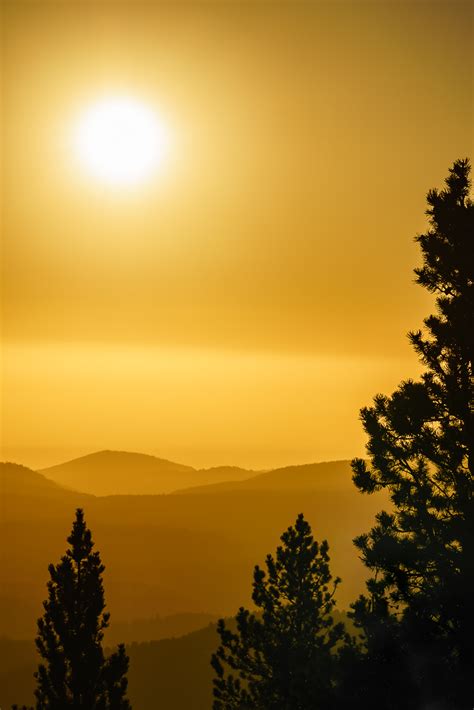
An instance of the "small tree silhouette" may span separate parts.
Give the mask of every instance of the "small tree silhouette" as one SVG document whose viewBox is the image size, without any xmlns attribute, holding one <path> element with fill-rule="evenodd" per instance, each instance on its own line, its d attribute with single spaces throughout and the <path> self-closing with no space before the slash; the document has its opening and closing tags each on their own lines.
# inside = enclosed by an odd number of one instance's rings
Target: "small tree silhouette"
<svg viewBox="0 0 474 710">
<path fill-rule="evenodd" d="M 104 569 L 98 552 L 92 552 L 94 544 L 85 523 L 83 511 L 78 508 L 69 541 L 70 547 L 57 566 L 49 565 L 48 599 L 44 603 L 44 616 L 38 620 L 37 648 L 44 661 L 37 670 L 36 710 L 65 710 L 69 708 L 84 710 L 128 710 L 131 706 L 126 698 L 128 659 L 123 645 L 119 645 L 118 650 L 106 659 L 102 647 L 103 633 L 109 622 L 109 614 L 104 612 L 105 604 L 102 577 Z"/>
<path fill-rule="evenodd" d="M 333 625 L 331 613 L 335 604 L 334 594 L 340 580 L 333 581 L 329 569 L 328 543 L 324 540 L 320 545 L 313 539 L 310 527 L 301 513 L 294 524 L 281 537 L 282 545 L 277 548 L 276 559 L 269 554 L 266 559 L 267 572 L 255 566 L 252 598 L 260 613 L 255 614 L 241 607 L 235 619 L 236 631 L 230 630 L 222 619 L 217 623 L 221 644 L 211 661 L 217 676 L 214 680 L 214 710 L 229 710 L 233 708 L 259 710 L 306 710 L 318 708 L 330 710 L 334 703 L 335 657 L 333 653 L 335 645 L 345 636 L 343 624 Z"/>
<path fill-rule="evenodd" d="M 355 540 L 366 565 L 374 574 L 368 585 L 369 597 L 362 597 L 355 605 L 355 618 L 366 632 L 368 659 L 374 683 L 386 683 L 387 673 L 393 676 L 394 656 L 406 661 L 398 666 L 398 680 L 392 679 L 391 687 L 408 683 L 417 688 L 421 698 L 414 707 L 466 708 L 473 705 L 474 623 L 471 594 L 474 587 L 474 205 L 469 196 L 469 160 L 455 161 L 442 191 L 431 190 L 427 196 L 430 226 L 427 232 L 417 237 L 423 255 L 423 265 L 415 270 L 418 283 L 436 295 L 437 313 L 424 320 L 426 329 L 409 334 L 410 340 L 426 369 L 420 381 L 405 380 L 392 396 L 376 395 L 373 406 L 361 410 L 362 423 L 369 438 L 370 465 L 359 459 L 353 460 L 354 482 L 360 490 L 367 493 L 386 488 L 390 493 L 394 511 L 380 513 L 373 529 Z M 376 702 L 376 707 L 392 707 L 389 703 Z"/>
</svg>

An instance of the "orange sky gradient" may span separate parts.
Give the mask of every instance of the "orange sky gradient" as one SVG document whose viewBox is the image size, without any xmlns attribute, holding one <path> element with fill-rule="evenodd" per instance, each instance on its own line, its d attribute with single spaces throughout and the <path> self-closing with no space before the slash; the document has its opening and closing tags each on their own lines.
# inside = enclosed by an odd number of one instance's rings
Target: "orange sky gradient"
<svg viewBox="0 0 474 710">
<path fill-rule="evenodd" d="M 220 3 L 30 2 L 8 0 L 2 4 L 2 458 L 40 467 L 103 448 L 141 451 L 200 466 L 228 463 L 258 468 L 362 455 L 365 441 L 357 412 L 377 391 L 391 392 L 402 378 L 416 376 L 420 369 L 405 337 L 432 309 L 432 299 L 413 283 L 413 268 L 420 260 L 413 237 L 425 228 L 425 196 L 428 188 L 441 185 L 454 159 L 473 155 L 473 4 L 459 1 Z M 70 136 L 76 117 L 99 97 L 119 93 L 133 96 L 159 111 L 172 136 L 167 162 L 153 179 L 129 189 L 106 189 L 81 170 L 72 154 Z"/>
</svg>

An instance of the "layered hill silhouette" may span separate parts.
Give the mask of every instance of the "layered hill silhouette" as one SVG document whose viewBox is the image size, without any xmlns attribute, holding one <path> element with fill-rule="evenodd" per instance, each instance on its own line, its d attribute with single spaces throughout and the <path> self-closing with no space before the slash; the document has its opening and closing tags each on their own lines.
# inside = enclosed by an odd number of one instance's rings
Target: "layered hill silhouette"
<svg viewBox="0 0 474 710">
<path fill-rule="evenodd" d="M 23 498 L 44 499 L 53 499 L 67 501 L 70 499 L 69 492 L 62 486 L 40 473 L 34 471 L 24 466 L 18 464 L 6 462 L 0 464 L 0 493 L 3 505 L 8 505 L 11 498 L 19 497 Z M 84 500 L 88 496 L 82 496 Z"/>
<path fill-rule="evenodd" d="M 339 492 L 344 493 L 348 488 L 348 473 L 349 461 L 342 460 L 340 461 L 326 462 L 283 467 L 258 474 L 244 480 L 232 480 L 174 491 L 179 494 L 203 494 L 210 495 L 215 494 L 265 491 L 312 490 L 319 490 L 323 492 Z"/>
<path fill-rule="evenodd" d="M 352 539 L 372 525 L 375 513 L 389 504 L 380 494 L 364 497 L 352 485 L 349 462 L 332 462 L 275 470 L 227 487 L 209 486 L 204 489 L 165 495 L 127 495 L 98 497 L 65 489 L 47 479 L 44 475 L 15 464 L 0 464 L 0 483 L 2 494 L 0 533 L 2 560 L 2 585 L 0 589 L 0 634 L 19 639 L 32 639 L 45 596 L 49 563 L 58 561 L 64 551 L 76 507 L 83 507 L 97 547 L 106 566 L 105 581 L 106 598 L 113 623 L 127 623 L 139 618 L 185 614 L 233 615 L 241 604 L 250 604 L 250 582 L 254 565 L 262 563 L 267 553 L 274 550 L 281 534 L 302 511 L 311 525 L 316 539 L 329 539 L 332 573 L 344 579 L 337 596 L 343 608 L 363 590 L 365 569 L 358 559 Z"/>
<path fill-rule="evenodd" d="M 67 488 L 99 496 L 120 494 L 125 495 L 155 495 L 169 493 L 177 489 L 204 485 L 230 480 L 241 480 L 256 475 L 255 471 L 248 470 L 237 467 L 223 466 L 206 469 L 199 469 L 148 455 L 130 452 L 103 450 L 63 463 L 43 469 L 39 471 L 53 481 Z"/>
<path fill-rule="evenodd" d="M 128 694 L 134 710 L 146 710 L 157 707 L 157 698 L 160 706 L 169 710 L 209 710 L 212 704 L 212 683 L 213 673 L 210 663 L 210 656 L 216 650 L 219 640 L 215 623 L 209 623 L 201 628 L 177 638 L 162 638 L 146 642 L 127 644 L 127 653 L 130 659 Z M 38 658 L 32 641 L 13 641 L 0 638 L 0 707 L 8 707 L 19 702 L 29 705 L 33 702 L 34 683 L 33 674 L 37 666 Z M 348 621 L 345 615 L 335 611 L 335 622 L 342 621 L 347 625 Z M 349 621 L 348 629 L 354 633 Z M 232 621 L 227 624 L 232 628 Z"/>
<path fill-rule="evenodd" d="M 113 647 L 120 643 L 147 642 L 151 640 L 157 640 L 180 637 L 192 632 L 197 631 L 206 626 L 217 621 L 217 616 L 203 613 L 182 613 L 163 616 L 158 614 L 150 618 L 140 618 L 129 621 L 115 622 L 105 631 L 105 643 Z"/>
<path fill-rule="evenodd" d="M 157 706 L 173 710 L 208 710 L 212 703 L 212 671 L 209 658 L 216 648 L 218 641 L 215 625 L 209 625 L 201 629 L 178 638 L 171 638 L 127 645 L 127 653 L 130 659 L 128 696 L 134 710 L 148 710 Z M 15 703 L 31 706 L 34 700 L 35 683 L 33 673 L 37 670 L 38 660 L 33 641 L 14 641 L 0 638 L 0 707 L 9 708 Z"/>
</svg>

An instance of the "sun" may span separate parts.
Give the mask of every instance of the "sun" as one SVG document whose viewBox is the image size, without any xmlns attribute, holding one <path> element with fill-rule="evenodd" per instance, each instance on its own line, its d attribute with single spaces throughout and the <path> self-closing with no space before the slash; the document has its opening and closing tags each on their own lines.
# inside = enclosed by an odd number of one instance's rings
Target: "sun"
<svg viewBox="0 0 474 710">
<path fill-rule="evenodd" d="M 163 163 L 169 143 L 166 127 L 150 107 L 134 98 L 126 97 L 111 97 L 100 100 L 92 105 L 80 116 L 76 126 L 74 140 L 77 157 L 85 170 L 97 179 L 110 185 L 125 186 L 141 182 L 152 175 Z"/>
</svg>

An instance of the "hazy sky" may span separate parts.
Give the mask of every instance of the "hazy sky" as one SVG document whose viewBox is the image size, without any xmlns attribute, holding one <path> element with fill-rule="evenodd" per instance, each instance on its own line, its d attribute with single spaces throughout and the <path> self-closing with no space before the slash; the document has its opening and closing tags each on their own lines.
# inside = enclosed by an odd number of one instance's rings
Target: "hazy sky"
<svg viewBox="0 0 474 710">
<path fill-rule="evenodd" d="M 401 378 L 417 374 L 418 366 L 404 335 L 430 311 L 432 300 L 413 284 L 412 267 L 420 260 L 412 237 L 425 227 L 425 194 L 430 187 L 440 186 L 455 158 L 473 155 L 473 3 L 456 1 L 195 3 L 51 2 L 3 1 L 2 211 L 2 305 L 3 309 L 2 430 L 3 457 L 40 466 L 102 448 L 138 450 L 197 465 L 221 463 L 266 466 L 362 455 L 364 440 L 357 412 L 378 391 L 390 392 Z M 157 110 L 172 137 L 166 163 L 156 177 L 133 189 L 106 189 L 80 168 L 71 148 L 71 133 L 79 115 L 102 96 L 129 95 Z"/>
</svg>

